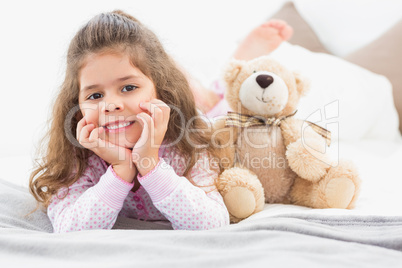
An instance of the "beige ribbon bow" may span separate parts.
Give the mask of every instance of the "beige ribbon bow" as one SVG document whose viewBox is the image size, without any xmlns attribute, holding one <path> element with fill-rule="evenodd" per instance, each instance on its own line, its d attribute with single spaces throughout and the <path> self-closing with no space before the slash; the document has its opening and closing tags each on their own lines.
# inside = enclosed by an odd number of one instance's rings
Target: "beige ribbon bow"
<svg viewBox="0 0 402 268">
<path fill-rule="evenodd" d="M 288 115 L 277 118 L 273 117 L 268 118 L 261 116 L 253 116 L 229 111 L 225 123 L 225 127 L 237 127 L 244 128 L 256 126 L 277 126 L 279 127 L 282 121 L 287 118 L 296 115 L 297 110 L 292 114 Z M 304 122 L 308 123 L 311 128 L 325 139 L 327 146 L 330 146 L 331 142 L 331 132 L 328 130 L 309 121 L 304 120 Z"/>
</svg>

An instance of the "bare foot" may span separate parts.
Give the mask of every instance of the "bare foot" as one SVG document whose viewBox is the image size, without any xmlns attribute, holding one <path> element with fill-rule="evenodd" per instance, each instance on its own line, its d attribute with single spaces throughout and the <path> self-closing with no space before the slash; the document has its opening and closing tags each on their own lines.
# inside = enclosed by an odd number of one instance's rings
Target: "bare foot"
<svg viewBox="0 0 402 268">
<path fill-rule="evenodd" d="M 268 54 L 274 50 L 284 41 L 289 40 L 293 33 L 293 28 L 284 21 L 280 20 L 270 20 L 253 29 L 241 43 L 234 53 L 233 58 L 241 60 L 250 60 Z"/>
</svg>

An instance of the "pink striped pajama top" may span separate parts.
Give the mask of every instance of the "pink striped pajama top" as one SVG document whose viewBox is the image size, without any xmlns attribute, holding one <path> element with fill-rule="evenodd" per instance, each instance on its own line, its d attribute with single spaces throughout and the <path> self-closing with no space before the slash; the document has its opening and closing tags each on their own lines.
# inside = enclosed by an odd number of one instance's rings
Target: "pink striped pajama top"
<svg viewBox="0 0 402 268">
<path fill-rule="evenodd" d="M 120 216 L 145 220 L 168 220 L 174 229 L 199 230 L 211 229 L 229 224 L 229 215 L 222 198 L 214 184 L 218 175 L 217 170 L 211 167 L 206 153 L 201 154 L 198 160 L 190 172 L 191 182 L 186 178 L 182 176 L 186 167 L 186 160 L 170 148 L 161 148 L 159 152 L 160 161 L 154 169 L 144 176 L 137 176 L 141 186 L 137 191 L 131 192 L 135 182 L 130 184 L 118 177 L 110 166 L 95 154 L 89 158 L 88 166 L 79 180 L 69 187 L 69 191 L 65 188 L 60 190 L 52 199 L 47 211 L 55 232 L 67 232 L 94 229 L 112 229 L 118 215 Z"/>
</svg>

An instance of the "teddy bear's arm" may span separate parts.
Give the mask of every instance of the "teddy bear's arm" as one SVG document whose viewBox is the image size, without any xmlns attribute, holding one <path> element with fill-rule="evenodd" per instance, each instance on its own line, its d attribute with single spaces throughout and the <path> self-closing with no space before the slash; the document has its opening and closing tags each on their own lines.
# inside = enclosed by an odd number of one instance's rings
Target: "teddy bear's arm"
<svg viewBox="0 0 402 268">
<path fill-rule="evenodd" d="M 287 149 L 286 154 L 287 159 L 292 170 L 302 178 L 311 181 L 318 181 L 327 171 L 331 163 L 329 156 L 326 152 L 326 143 L 324 138 L 316 132 L 304 121 L 293 118 L 286 118 L 281 124 L 282 135 L 283 135 L 285 145 Z"/>
<path fill-rule="evenodd" d="M 306 141 L 311 140 L 322 141 L 322 145 L 325 145 L 324 138 L 310 127 L 308 123 L 302 120 L 291 117 L 283 120 L 280 126 L 284 140 L 286 146 L 302 138 Z M 314 148 L 316 149 L 325 150 L 325 148 Z"/>
<path fill-rule="evenodd" d="M 282 121 L 280 126 L 282 133 L 285 145 L 285 147 L 301 138 L 301 133 L 303 122 L 302 120 L 297 119 L 293 117 L 289 117 Z"/>
</svg>

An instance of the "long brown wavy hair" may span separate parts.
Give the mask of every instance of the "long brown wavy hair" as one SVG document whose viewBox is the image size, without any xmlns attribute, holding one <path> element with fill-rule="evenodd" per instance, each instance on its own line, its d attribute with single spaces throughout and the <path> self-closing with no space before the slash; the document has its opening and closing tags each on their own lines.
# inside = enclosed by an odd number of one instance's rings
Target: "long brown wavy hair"
<svg viewBox="0 0 402 268">
<path fill-rule="evenodd" d="M 79 30 L 70 43 L 67 56 L 67 64 L 65 78 L 54 104 L 48 132 L 40 143 L 35 167 L 30 177 L 29 186 L 31 192 L 37 201 L 46 207 L 50 204 L 51 197 L 57 193 L 59 189 L 70 186 L 79 179 L 87 166 L 87 160 L 93 153 L 89 150 L 82 147 L 75 138 L 77 123 L 82 117 L 78 104 L 79 86 L 79 72 L 87 56 L 92 53 L 111 52 L 127 53 L 133 64 L 152 80 L 155 86 L 158 99 L 178 109 L 171 109 L 170 119 L 164 141 L 175 141 L 179 136 L 186 137 L 191 136 L 191 140 L 182 137 L 175 146 L 176 150 L 189 160 L 184 174 L 186 177 L 197 160 L 198 151 L 202 150 L 193 144 L 205 146 L 211 156 L 216 155 L 211 145 L 211 133 L 207 131 L 191 131 L 191 129 L 208 129 L 207 123 L 198 116 L 193 95 L 185 76 L 166 52 L 155 34 L 133 17 L 119 10 L 108 13 L 99 14 L 93 18 Z"/>
</svg>

